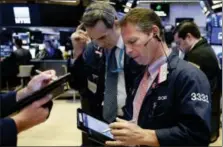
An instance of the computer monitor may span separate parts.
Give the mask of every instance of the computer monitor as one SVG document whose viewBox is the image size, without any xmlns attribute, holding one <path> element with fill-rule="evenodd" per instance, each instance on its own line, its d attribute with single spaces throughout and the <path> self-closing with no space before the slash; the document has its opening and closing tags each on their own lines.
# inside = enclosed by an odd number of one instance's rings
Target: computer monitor
<svg viewBox="0 0 223 147">
<path fill-rule="evenodd" d="M 31 24 L 30 14 L 29 7 L 13 7 L 14 16 L 15 20 L 15 24 Z"/>
<path fill-rule="evenodd" d="M 0 45 L 0 57 L 6 57 L 10 56 L 10 55 L 13 51 L 12 47 L 9 45 Z"/>
<path fill-rule="evenodd" d="M 19 33 L 13 33 L 12 35 L 13 39 L 18 38 L 22 40 L 22 45 L 29 45 L 30 43 L 30 33 L 28 32 L 21 32 Z"/>
<path fill-rule="evenodd" d="M 211 31 L 211 33 L 210 44 L 215 45 L 222 45 L 222 28 L 220 27 L 213 27 Z"/>
<path fill-rule="evenodd" d="M 169 8 L 170 10 L 169 5 L 168 3 L 163 4 L 165 3 L 151 3 L 150 5 L 151 9 L 153 9 L 156 14 L 161 17 L 169 17 Z"/>
</svg>

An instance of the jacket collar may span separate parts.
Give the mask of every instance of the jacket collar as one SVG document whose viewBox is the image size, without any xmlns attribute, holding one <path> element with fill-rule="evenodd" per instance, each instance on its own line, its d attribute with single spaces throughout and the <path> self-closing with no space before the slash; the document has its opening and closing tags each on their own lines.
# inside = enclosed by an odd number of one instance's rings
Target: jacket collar
<svg viewBox="0 0 223 147">
<path fill-rule="evenodd" d="M 168 57 L 167 62 L 168 66 L 168 70 L 171 70 L 176 68 L 179 61 L 179 57 L 178 56 L 175 52 L 171 52 L 171 53 Z"/>
<path fill-rule="evenodd" d="M 207 40 L 206 39 L 202 37 L 193 47 L 191 50 L 192 51 L 197 49 L 197 47 L 203 44 L 206 44 L 207 42 Z M 189 50 L 188 54 L 190 52 Z"/>
</svg>

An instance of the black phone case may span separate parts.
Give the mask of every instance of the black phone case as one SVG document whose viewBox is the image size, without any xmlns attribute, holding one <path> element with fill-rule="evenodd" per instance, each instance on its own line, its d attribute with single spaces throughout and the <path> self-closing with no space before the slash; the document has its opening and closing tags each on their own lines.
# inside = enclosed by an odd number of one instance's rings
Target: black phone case
<svg viewBox="0 0 223 147">
<path fill-rule="evenodd" d="M 11 114 L 15 112 L 19 111 L 29 105 L 33 103 L 33 102 L 38 100 L 42 98 L 51 92 L 56 88 L 62 85 L 62 84 L 67 82 L 68 81 L 71 74 L 69 73 L 68 73 L 63 76 L 62 76 L 55 81 L 54 81 L 45 87 L 33 93 L 32 95 L 28 96 L 17 102 L 10 112 L 11 112 Z M 48 107 L 50 110 L 52 107 L 52 102 L 49 101 L 49 102 L 43 105 L 43 107 Z M 52 98 L 53 100 L 53 97 Z"/>
</svg>

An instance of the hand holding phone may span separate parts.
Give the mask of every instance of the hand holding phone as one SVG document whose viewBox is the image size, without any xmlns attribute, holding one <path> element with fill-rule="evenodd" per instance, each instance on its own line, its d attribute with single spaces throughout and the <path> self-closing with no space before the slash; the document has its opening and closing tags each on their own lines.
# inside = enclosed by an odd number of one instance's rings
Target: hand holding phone
<svg viewBox="0 0 223 147">
<path fill-rule="evenodd" d="M 84 24 L 82 23 L 77 27 L 76 32 L 75 32 L 71 35 L 71 39 L 74 51 L 74 58 L 76 58 L 83 53 L 84 48 L 86 45 L 86 44 L 90 42 L 90 38 L 84 28 Z"/>
</svg>

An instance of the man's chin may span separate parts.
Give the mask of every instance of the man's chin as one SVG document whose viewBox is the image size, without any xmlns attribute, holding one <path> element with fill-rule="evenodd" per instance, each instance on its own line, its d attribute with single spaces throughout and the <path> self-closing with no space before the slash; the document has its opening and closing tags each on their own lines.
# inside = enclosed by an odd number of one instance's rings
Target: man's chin
<svg viewBox="0 0 223 147">
<path fill-rule="evenodd" d="M 138 58 L 134 58 L 134 61 L 138 63 L 136 64 L 143 65 L 147 65 Z"/>
</svg>

